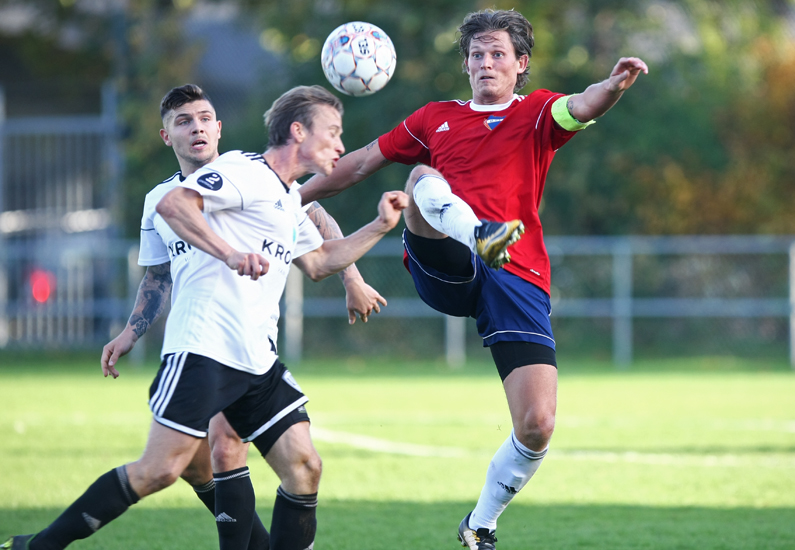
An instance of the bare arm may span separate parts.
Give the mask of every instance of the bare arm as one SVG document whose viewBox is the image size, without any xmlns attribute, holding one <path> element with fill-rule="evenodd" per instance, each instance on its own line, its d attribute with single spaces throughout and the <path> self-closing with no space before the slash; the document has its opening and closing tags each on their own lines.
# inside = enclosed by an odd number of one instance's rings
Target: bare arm
<svg viewBox="0 0 795 550">
<path fill-rule="evenodd" d="M 231 269 L 236 270 L 240 276 L 249 276 L 254 280 L 268 271 L 268 261 L 257 253 L 243 253 L 235 250 L 211 229 L 202 215 L 203 199 L 199 193 L 193 190 L 181 187 L 176 187 L 164 196 L 156 207 L 157 213 L 161 215 L 176 234 L 190 245 L 224 262 Z"/>
<path fill-rule="evenodd" d="M 344 269 L 360 258 L 387 233 L 396 226 L 400 218 L 401 211 L 408 205 L 408 196 L 400 191 L 392 191 L 383 194 L 378 206 L 378 217 L 374 220 L 346 238 L 325 241 L 321 247 L 300 257 L 295 260 L 296 265 L 308 276 L 316 282 Z"/>
<path fill-rule="evenodd" d="M 172 282 L 170 270 L 170 261 L 156 266 L 149 266 L 139 286 L 133 311 L 123 331 L 103 348 L 101 363 L 103 374 L 106 378 L 110 374 L 114 379 L 120 375 L 114 366 L 118 359 L 131 351 L 137 341 L 160 316 L 164 309 L 172 288 Z"/>
<path fill-rule="evenodd" d="M 355 264 L 352 264 L 338 273 L 346 291 L 346 308 L 348 312 L 349 324 L 354 324 L 358 313 L 362 321 L 366 323 L 370 314 L 374 311 L 380 314 L 380 305 L 387 306 L 387 301 L 378 292 L 364 281 Z M 325 240 L 340 239 L 345 237 L 335 219 L 321 206 L 316 202 L 312 202 L 307 211 L 307 215 L 317 228 L 320 234 Z"/>
<path fill-rule="evenodd" d="M 363 180 L 380 169 L 392 163 L 385 158 L 376 139 L 366 146 L 350 153 L 341 158 L 329 176 L 325 176 L 318 174 L 309 179 L 300 189 L 303 204 L 309 204 L 310 202 L 333 196 Z"/>
<path fill-rule="evenodd" d="M 567 107 L 572 116 L 581 122 L 587 122 L 603 115 L 619 100 L 624 91 L 631 87 L 640 73 L 648 74 L 648 66 L 639 58 L 631 57 L 629 58 L 621 58 L 614 67 L 608 79 L 591 85 L 582 93 L 569 97 Z"/>
</svg>

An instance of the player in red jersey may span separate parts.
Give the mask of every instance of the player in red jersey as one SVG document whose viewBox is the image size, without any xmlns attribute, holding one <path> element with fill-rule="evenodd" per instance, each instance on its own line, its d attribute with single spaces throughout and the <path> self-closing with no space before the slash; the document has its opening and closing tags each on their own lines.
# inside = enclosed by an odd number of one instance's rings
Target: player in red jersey
<svg viewBox="0 0 795 550">
<path fill-rule="evenodd" d="M 407 229 L 404 233 L 405 261 L 419 294 L 431 307 L 450 315 L 474 317 L 485 346 L 489 346 L 503 382 L 514 430 L 491 461 L 478 503 L 459 525 L 459 540 L 471 550 L 494 550 L 497 518 L 538 468 L 545 455 L 554 428 L 557 385 L 555 346 L 549 319 L 550 268 L 538 212 L 547 172 L 556 150 L 593 121 L 607 112 L 648 66 L 637 57 L 620 58 L 608 78 L 573 96 L 539 89 L 526 96 L 515 94 L 528 82 L 529 60 L 534 42 L 532 25 L 516 11 L 487 10 L 469 14 L 460 27 L 460 49 L 473 93 L 472 101 L 432 102 L 413 113 L 402 124 L 365 147 L 343 157 L 329 177 L 315 176 L 301 190 L 304 202 L 334 195 L 392 162 L 419 164 L 412 172 L 405 189 L 412 199 L 404 213 Z M 499 222 L 518 219 L 524 226 L 527 234 L 511 248 L 512 260 L 500 271 L 486 268 L 478 242 L 484 229 L 502 226 L 505 232 L 522 228 Z"/>
</svg>

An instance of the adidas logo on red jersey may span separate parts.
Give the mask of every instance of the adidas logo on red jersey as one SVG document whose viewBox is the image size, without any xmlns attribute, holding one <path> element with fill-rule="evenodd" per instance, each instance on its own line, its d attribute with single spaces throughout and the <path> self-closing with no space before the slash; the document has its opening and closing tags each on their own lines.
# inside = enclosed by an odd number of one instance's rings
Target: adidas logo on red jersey
<svg viewBox="0 0 795 550">
<path fill-rule="evenodd" d="M 442 132 L 445 131 L 449 131 L 450 129 L 447 121 L 444 122 L 444 123 L 437 128 L 436 133 Z"/>
</svg>

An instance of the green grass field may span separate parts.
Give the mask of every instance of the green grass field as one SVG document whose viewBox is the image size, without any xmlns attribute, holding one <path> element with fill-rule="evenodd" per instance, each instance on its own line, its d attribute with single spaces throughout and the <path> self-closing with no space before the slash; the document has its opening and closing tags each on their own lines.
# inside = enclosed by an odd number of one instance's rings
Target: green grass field
<svg viewBox="0 0 795 550">
<path fill-rule="evenodd" d="M 498 549 L 795 549 L 795 375 L 784 365 L 763 365 L 718 359 L 638 363 L 630 372 L 617 373 L 607 365 L 561 360 L 558 420 L 552 448 L 541 470 L 500 519 Z M 511 430 L 500 382 L 491 365 L 478 364 L 452 371 L 437 363 L 356 362 L 305 363 L 292 370 L 309 398 L 316 446 L 324 460 L 316 549 L 459 548 L 454 533 L 461 518 L 475 505 L 491 455 Z M 145 400 L 155 365 L 133 370 L 123 362 L 121 379 L 103 379 L 94 360 L 30 361 L 0 356 L 0 386 L 3 395 L 0 429 L 0 537 L 41 530 L 103 472 L 140 456 L 150 419 Z M 89 549 L 217 549 L 214 521 L 187 485 L 181 482 L 143 501 L 94 536 L 72 547 Z M 261 517 L 268 526 L 277 480 L 254 450 L 249 459 Z"/>
</svg>

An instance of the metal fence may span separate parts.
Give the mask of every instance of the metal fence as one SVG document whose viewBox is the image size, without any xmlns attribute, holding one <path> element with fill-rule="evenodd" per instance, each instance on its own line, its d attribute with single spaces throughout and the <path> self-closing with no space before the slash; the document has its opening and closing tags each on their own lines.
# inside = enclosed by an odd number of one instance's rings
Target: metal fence
<svg viewBox="0 0 795 550">
<path fill-rule="evenodd" d="M 108 332 L 107 324 L 125 309 L 128 290 L 125 283 L 119 288 L 119 277 L 127 271 L 126 244 L 119 250 L 111 207 L 118 204 L 117 192 L 122 169 L 116 118 L 116 93 L 109 84 L 102 91 L 102 112 L 96 115 L 6 118 L 4 97 L 0 88 L 0 347 L 83 347 L 105 339 Z"/>
<path fill-rule="evenodd" d="M 552 263 L 553 322 L 558 339 L 583 340 L 589 330 L 565 324 L 584 320 L 602 323 L 611 357 L 617 367 L 626 367 L 651 333 L 662 341 L 662 356 L 675 351 L 709 323 L 724 323 L 707 328 L 705 338 L 715 342 L 721 353 L 733 354 L 732 346 L 750 334 L 795 364 L 795 236 L 736 236 L 732 237 L 553 237 L 546 239 Z M 39 240 L 34 248 L 18 243 L 0 253 L 0 271 L 24 283 L 0 302 L 0 316 L 7 324 L 4 346 L 20 348 L 99 346 L 124 327 L 143 271 L 137 264 L 137 242 L 108 239 L 88 231 L 70 240 Z M 410 342 L 412 356 L 429 358 L 444 354 L 451 365 L 460 364 L 480 346 L 470 320 L 443 316 L 418 300 L 411 279 L 402 267 L 402 246 L 399 239 L 389 238 L 381 242 L 357 264 L 365 279 L 387 298 L 390 304 L 356 336 L 347 328 L 343 285 L 331 278 L 318 284 L 307 281 L 296 269 L 291 272 L 282 308 L 280 351 L 293 363 L 308 355 L 358 355 L 367 345 L 374 354 L 399 354 L 407 350 Z M 34 289 L 21 272 L 33 265 L 49 265 L 57 279 L 54 295 L 38 303 Z M 140 341 L 153 352 L 160 346 L 155 333 Z M 646 321 L 656 323 L 651 329 L 642 325 Z M 670 328 L 683 323 L 678 333 Z M 726 323 L 740 324 L 726 330 Z"/>
<path fill-rule="evenodd" d="M 687 319 L 703 326 L 711 320 L 743 321 L 742 332 L 764 320 L 776 320 L 773 335 L 763 337 L 768 341 L 778 339 L 788 351 L 790 363 L 795 367 L 795 236 L 683 236 L 679 237 L 548 237 L 546 241 L 552 265 L 552 320 L 597 319 L 609 321 L 612 334 L 612 360 L 618 367 L 625 367 L 634 359 L 635 325 L 644 320 L 655 320 L 667 325 Z M 445 340 L 444 353 L 449 363 L 455 365 L 465 361 L 467 345 L 467 320 L 444 316 L 428 307 L 416 298 L 410 279 L 400 265 L 402 246 L 399 239 L 384 239 L 358 264 L 363 276 L 390 300 L 379 317 L 412 319 L 433 318 L 444 319 L 444 326 L 439 328 L 438 338 Z M 304 326 L 310 319 L 343 318 L 345 306 L 341 285 L 331 281 L 318 284 L 304 283 L 301 275 L 293 272 L 286 291 L 283 343 L 285 355 L 292 361 L 302 358 Z M 737 339 L 717 327 L 711 330 L 711 339 Z M 668 344 L 672 351 L 682 344 L 674 334 Z M 409 335 L 395 337 L 410 339 Z"/>
</svg>

